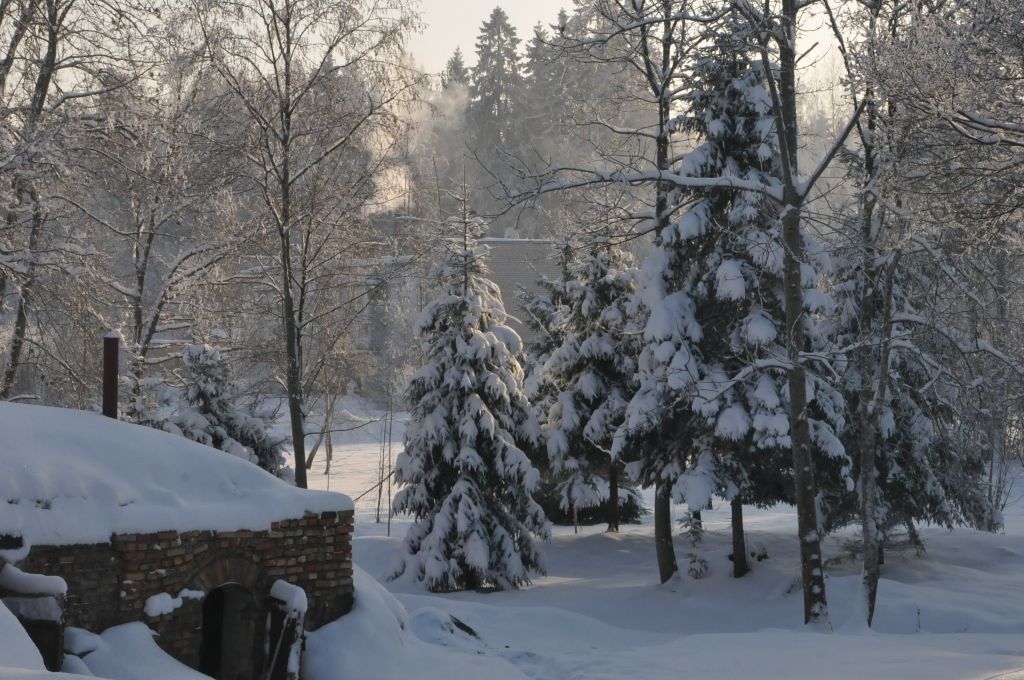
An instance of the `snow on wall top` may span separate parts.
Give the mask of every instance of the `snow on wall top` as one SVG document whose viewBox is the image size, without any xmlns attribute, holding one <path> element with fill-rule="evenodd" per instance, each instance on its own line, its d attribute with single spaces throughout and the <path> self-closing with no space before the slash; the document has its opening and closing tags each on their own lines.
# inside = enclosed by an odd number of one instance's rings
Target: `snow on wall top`
<svg viewBox="0 0 1024 680">
<path fill-rule="evenodd" d="M 302 517 L 303 513 L 352 510 L 352 500 L 339 493 L 298 489 L 243 460 L 174 435 L 112 419 L 90 412 L 0 402 L 0 534 L 22 536 L 25 545 L 16 550 L 0 550 L 0 559 L 20 560 L 32 545 L 64 545 L 107 542 L 113 534 L 200 530 L 267 530 L 274 521 Z"/>
</svg>

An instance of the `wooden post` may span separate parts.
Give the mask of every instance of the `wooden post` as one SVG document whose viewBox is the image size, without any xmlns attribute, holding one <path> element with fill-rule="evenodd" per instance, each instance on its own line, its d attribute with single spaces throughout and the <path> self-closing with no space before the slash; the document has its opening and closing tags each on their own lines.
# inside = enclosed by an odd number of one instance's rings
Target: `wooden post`
<svg viewBox="0 0 1024 680">
<path fill-rule="evenodd" d="M 117 419 L 118 415 L 118 408 L 119 334 L 115 331 L 110 331 L 104 337 L 103 348 L 103 385 L 102 412 L 104 416 Z"/>
</svg>

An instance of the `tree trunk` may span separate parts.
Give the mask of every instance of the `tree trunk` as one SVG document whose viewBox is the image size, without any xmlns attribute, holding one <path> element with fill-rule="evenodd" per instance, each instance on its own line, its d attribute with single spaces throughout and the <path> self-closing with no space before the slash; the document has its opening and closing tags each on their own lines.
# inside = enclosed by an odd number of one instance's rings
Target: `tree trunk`
<svg viewBox="0 0 1024 680">
<path fill-rule="evenodd" d="M 877 539 L 877 525 L 875 520 L 876 508 L 875 463 L 874 441 L 866 449 L 861 451 L 862 461 L 860 475 L 861 498 L 862 535 L 864 554 L 862 577 L 861 596 L 864 600 L 866 624 L 871 627 L 877 594 L 877 589 L 880 573 L 880 546 Z"/>
<path fill-rule="evenodd" d="M 655 493 L 654 516 L 656 551 L 661 584 L 666 582 L 678 571 L 672 538 L 671 515 L 671 495 L 670 486 L 664 483 L 656 484 Z"/>
<path fill-rule="evenodd" d="M 6 363 L 0 387 L 0 400 L 8 399 L 14 384 L 27 331 L 29 303 L 31 298 L 31 291 L 33 282 L 31 279 L 23 283 L 17 303 L 17 311 L 15 321 L 6 355 Z"/>
<path fill-rule="evenodd" d="M 731 518 L 733 563 L 733 577 L 742 578 L 749 570 L 743 523 L 743 507 L 741 499 L 738 495 L 731 502 Z"/>
<path fill-rule="evenodd" d="M 287 184 L 282 183 L 282 211 L 285 227 L 280 230 L 282 265 L 282 313 L 284 325 L 286 350 L 286 386 L 293 444 L 295 481 L 296 486 L 307 489 L 303 395 L 298 347 L 300 338 L 291 289 L 292 281 L 292 273 L 290 263 L 290 242 L 287 229 L 289 192 Z"/>
<path fill-rule="evenodd" d="M 785 180 L 782 221 L 787 356 L 791 366 L 788 376 L 792 453 L 800 551 L 805 623 L 819 622 L 828 623 L 828 610 L 818 523 L 816 491 L 809 424 L 806 373 L 801 357 L 805 342 L 801 268 L 804 257 L 804 246 L 801 226 L 802 196 L 798 181 L 797 151 L 798 147 L 796 71 L 797 0 L 783 0 L 783 18 L 786 39 L 779 41 L 779 76 Z"/>
<path fill-rule="evenodd" d="M 617 461 L 613 460 L 610 465 L 609 472 L 608 526 L 607 531 L 612 532 L 619 532 L 619 496 L 618 491 L 619 481 L 619 467 Z"/>
<path fill-rule="evenodd" d="M 306 458 L 305 454 L 303 400 L 299 365 L 294 347 L 297 342 L 297 333 L 295 327 L 294 319 L 291 315 L 290 304 L 286 304 L 286 341 L 288 345 L 287 356 L 287 380 L 288 402 L 293 443 L 295 480 L 297 487 L 304 488 L 308 487 L 306 468 L 304 462 Z M 290 296 L 286 294 L 286 299 L 290 302 Z"/>
<path fill-rule="evenodd" d="M 863 436 L 861 444 L 861 477 L 862 527 L 864 544 L 863 593 L 865 600 L 867 625 L 871 627 L 875 607 L 882 555 L 876 519 L 877 493 L 875 451 L 877 444 L 878 422 L 883 406 L 887 403 L 890 372 L 891 341 L 893 330 L 893 318 L 892 302 L 895 271 L 902 253 L 897 250 L 884 273 L 885 280 L 876 284 L 884 296 L 882 303 L 882 324 L 880 342 L 881 347 L 877 368 L 878 374 L 877 387 L 862 389 L 862 395 L 867 395 L 871 401 L 861 405 Z"/>
</svg>

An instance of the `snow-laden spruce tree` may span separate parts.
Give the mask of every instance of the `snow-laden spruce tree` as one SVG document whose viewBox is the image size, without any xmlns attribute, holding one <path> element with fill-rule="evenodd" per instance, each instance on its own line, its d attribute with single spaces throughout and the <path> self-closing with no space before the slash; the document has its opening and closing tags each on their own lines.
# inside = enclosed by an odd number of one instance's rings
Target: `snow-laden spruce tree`
<svg viewBox="0 0 1024 680">
<path fill-rule="evenodd" d="M 496 6 L 481 27 L 476 46 L 477 62 L 472 71 L 469 108 L 467 116 L 475 150 L 480 153 L 488 152 L 495 147 L 507 147 L 519 142 L 515 138 L 524 90 L 518 47 L 521 42 L 505 11 Z"/>
<path fill-rule="evenodd" d="M 556 259 L 560 276 L 553 279 L 543 274 L 535 281 L 539 290 L 520 289 L 517 294 L 525 313 L 522 321 L 531 332 L 528 339 L 524 344 L 524 390 L 538 417 L 538 421 L 542 424 L 557 391 L 544 374 L 543 367 L 554 350 L 562 344 L 566 331 L 562 311 L 567 301 L 566 291 L 570 275 L 569 271 L 574 263 L 574 250 L 567 241 L 558 249 Z"/>
<path fill-rule="evenodd" d="M 238 385 L 233 381 L 227 360 L 218 349 L 205 345 L 187 345 L 183 354 L 182 390 L 178 390 L 157 379 L 143 380 L 128 411 L 128 417 L 138 423 L 167 431 L 247 460 L 274 474 L 281 474 L 284 461 L 281 451 L 282 439 L 273 435 L 269 421 L 244 404 Z M 158 392 L 154 401 L 147 393 L 154 390 Z"/>
<path fill-rule="evenodd" d="M 631 326 L 630 304 L 636 285 L 636 272 L 627 253 L 611 244 L 593 244 L 579 262 L 570 265 L 570 279 L 561 287 L 565 305 L 559 312 L 562 341 L 550 354 L 543 366 L 544 383 L 555 388 L 543 420 L 550 466 L 558 481 L 557 492 L 562 511 L 607 505 L 609 531 L 618 531 L 620 505 L 637 504 L 636 488 L 620 475 L 621 462 L 611 456 L 613 438 L 623 421 L 627 404 L 635 392 L 640 337 Z"/>
<path fill-rule="evenodd" d="M 424 307 L 416 329 L 427 364 L 412 378 L 408 392 L 412 408 L 403 451 L 396 462 L 395 479 L 403 487 L 394 500 L 394 510 L 411 514 L 416 518 L 405 539 L 405 554 L 395 576 L 408 572 L 432 590 L 441 591 L 483 587 L 510 589 L 528 583 L 531 572 L 544 573 L 544 561 L 534 537 L 547 538 L 548 528 L 543 512 L 531 496 L 540 476 L 523 449 L 539 440 L 539 429 L 523 390 L 523 371 L 517 356 L 521 349 L 521 338 L 508 326 L 498 287 L 484 276 L 484 249 L 474 244 L 484 225 L 470 215 L 465 195 L 461 216 L 448 224 L 460 234 L 436 270 L 442 293 Z"/>
<path fill-rule="evenodd" d="M 641 269 L 639 296 L 648 313 L 639 362 L 640 385 L 627 410 L 626 420 L 615 440 L 614 452 L 632 462 L 628 469 L 641 483 L 670 486 L 676 499 L 687 502 L 691 512 L 700 512 L 717 492 L 733 502 L 734 522 L 740 520 L 741 503 L 790 500 L 790 429 L 783 273 L 783 252 L 778 205 L 765 196 L 768 190 L 779 187 L 779 140 L 762 64 L 735 35 L 739 28 L 725 22 L 696 61 L 688 112 L 676 121 L 704 141 L 682 159 L 678 172 L 689 178 L 734 178 L 745 185 L 765 186 L 766 191 L 726 188 L 718 181 L 685 190 L 680 197 L 681 215 L 659 234 Z M 833 429 L 841 422 L 841 399 L 837 392 L 808 372 L 812 401 L 810 428 L 812 439 L 840 471 L 849 465 Z M 806 257 L 802 285 L 807 314 L 802 315 L 808 350 L 821 340 L 814 313 L 828 310 L 829 300 L 816 287 L 827 260 L 814 240 L 804 237 Z M 734 559 L 744 555 L 741 526 L 734 526 L 737 542 Z"/>
</svg>

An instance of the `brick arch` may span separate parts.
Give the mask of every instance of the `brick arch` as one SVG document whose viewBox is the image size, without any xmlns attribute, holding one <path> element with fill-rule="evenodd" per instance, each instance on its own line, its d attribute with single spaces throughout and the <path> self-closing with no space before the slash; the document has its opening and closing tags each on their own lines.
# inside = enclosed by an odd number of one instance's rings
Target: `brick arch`
<svg viewBox="0 0 1024 680">
<path fill-rule="evenodd" d="M 240 555 L 232 555 L 220 557 L 207 563 L 192 575 L 189 579 L 189 587 L 202 591 L 208 594 L 218 587 L 227 583 L 237 583 L 255 591 L 257 587 L 264 579 L 264 573 L 261 565 L 253 558 Z"/>
</svg>

